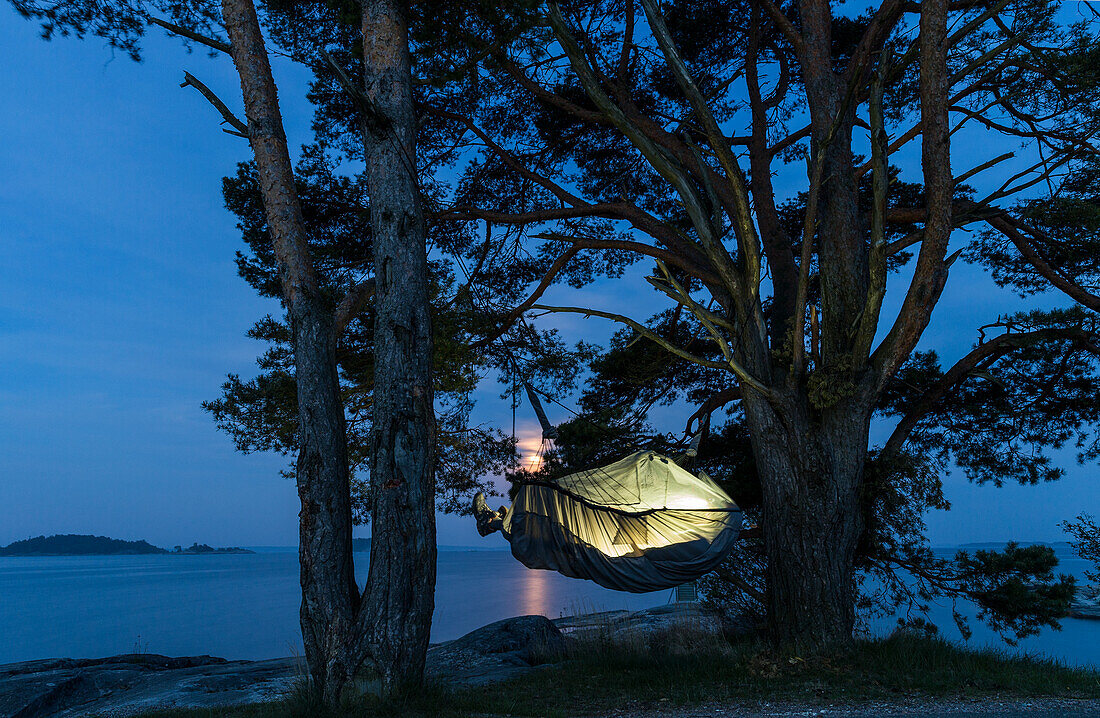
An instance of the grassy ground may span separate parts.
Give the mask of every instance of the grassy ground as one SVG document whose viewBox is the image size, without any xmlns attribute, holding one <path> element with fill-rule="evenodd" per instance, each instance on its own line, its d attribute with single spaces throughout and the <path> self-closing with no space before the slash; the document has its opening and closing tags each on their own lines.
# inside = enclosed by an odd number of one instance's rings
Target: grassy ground
<svg viewBox="0 0 1100 718">
<path fill-rule="evenodd" d="M 404 699 L 383 702 L 371 697 L 350 698 L 340 715 L 353 717 L 442 716 L 465 718 L 476 716 L 570 716 L 660 705 L 756 701 L 871 701 L 916 694 L 933 697 L 973 697 L 988 696 L 1100 698 L 1100 672 L 1070 668 L 1056 662 L 1028 657 L 1013 657 L 998 651 L 966 651 L 939 639 L 905 636 L 859 642 L 850 651 L 832 656 L 807 658 L 777 654 L 752 641 L 727 642 L 681 633 L 654 636 L 642 643 L 631 645 L 594 640 L 571 650 L 569 654 L 521 679 L 478 690 L 448 690 L 436 686 Z M 300 718 L 322 715 L 304 693 L 280 703 L 217 711 L 169 711 L 146 714 L 145 718 Z"/>
</svg>

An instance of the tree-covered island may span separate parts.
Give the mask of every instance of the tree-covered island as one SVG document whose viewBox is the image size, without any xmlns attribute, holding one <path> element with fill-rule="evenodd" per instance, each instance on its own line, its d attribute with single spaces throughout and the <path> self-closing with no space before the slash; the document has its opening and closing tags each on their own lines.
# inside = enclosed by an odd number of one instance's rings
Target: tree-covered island
<svg viewBox="0 0 1100 718">
<path fill-rule="evenodd" d="M 0 548 L 0 556 L 67 556 L 90 555 L 133 555 L 156 554 L 209 554 L 213 553 L 250 554 L 255 552 L 238 547 L 222 548 L 214 548 L 204 544 L 195 543 L 187 549 L 177 545 L 172 551 L 152 545 L 145 540 L 128 541 L 99 536 L 67 534 L 63 535 L 42 536 L 17 541 Z"/>
</svg>

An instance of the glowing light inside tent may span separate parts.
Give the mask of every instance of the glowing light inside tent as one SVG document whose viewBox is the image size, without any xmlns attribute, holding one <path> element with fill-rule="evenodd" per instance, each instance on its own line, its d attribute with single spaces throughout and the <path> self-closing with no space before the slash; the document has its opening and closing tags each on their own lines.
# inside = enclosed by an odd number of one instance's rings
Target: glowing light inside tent
<svg viewBox="0 0 1100 718">
<path fill-rule="evenodd" d="M 670 494 L 665 501 L 665 507 L 669 509 L 675 509 L 690 510 L 710 507 L 706 499 L 694 494 Z"/>
<path fill-rule="evenodd" d="M 741 529 L 741 512 L 731 498 L 706 476 L 696 476 L 667 457 L 641 450 L 609 465 L 581 471 L 547 481 L 523 483 L 504 519 L 502 531 L 510 542 L 513 556 L 530 568 L 556 570 L 570 577 L 588 579 L 613 590 L 645 592 L 671 587 L 707 573 L 721 562 Z M 525 462 L 536 467 L 540 437 L 527 435 L 519 439 Z"/>
</svg>

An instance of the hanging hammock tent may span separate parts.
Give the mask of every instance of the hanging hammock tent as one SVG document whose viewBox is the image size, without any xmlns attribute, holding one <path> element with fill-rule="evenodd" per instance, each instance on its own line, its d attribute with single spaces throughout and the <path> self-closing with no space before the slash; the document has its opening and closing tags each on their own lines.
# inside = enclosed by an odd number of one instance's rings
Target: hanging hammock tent
<svg viewBox="0 0 1100 718">
<path fill-rule="evenodd" d="M 522 483 L 511 507 L 503 510 L 498 527 L 510 543 L 513 556 L 529 568 L 554 570 L 571 577 L 591 580 L 609 589 L 646 593 L 687 583 L 716 568 L 738 539 L 743 515 L 732 499 L 704 474 L 696 476 L 663 455 L 643 450 L 605 467 L 572 474 L 550 481 Z"/>
</svg>

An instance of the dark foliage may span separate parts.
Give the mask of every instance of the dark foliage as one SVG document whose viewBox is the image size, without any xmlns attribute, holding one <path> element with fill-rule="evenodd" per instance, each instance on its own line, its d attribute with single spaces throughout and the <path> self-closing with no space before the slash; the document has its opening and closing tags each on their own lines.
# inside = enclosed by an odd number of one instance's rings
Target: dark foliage
<svg viewBox="0 0 1100 718">
<path fill-rule="evenodd" d="M 1060 525 L 1073 539 L 1073 547 L 1079 556 L 1093 564 L 1093 569 L 1085 572 L 1085 579 L 1092 584 L 1081 588 L 1081 594 L 1087 598 L 1095 599 L 1100 598 L 1100 528 L 1091 514 L 1082 513 L 1073 520 L 1064 522 Z"/>
</svg>

